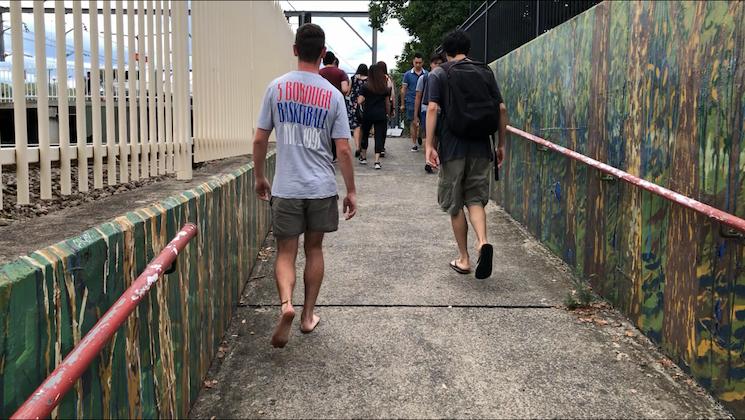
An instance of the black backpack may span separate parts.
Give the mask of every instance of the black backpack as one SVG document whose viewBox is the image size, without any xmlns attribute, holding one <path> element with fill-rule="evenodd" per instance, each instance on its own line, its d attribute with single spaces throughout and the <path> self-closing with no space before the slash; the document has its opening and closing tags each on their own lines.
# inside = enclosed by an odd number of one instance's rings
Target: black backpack
<svg viewBox="0 0 745 420">
<path fill-rule="evenodd" d="M 461 138 L 480 139 L 493 134 L 498 130 L 500 112 L 498 99 L 492 96 L 492 92 L 497 90 L 493 72 L 483 63 L 467 60 L 462 60 L 457 62 L 444 63 L 442 66 L 446 73 L 447 97 L 444 115 L 449 131 Z"/>
</svg>

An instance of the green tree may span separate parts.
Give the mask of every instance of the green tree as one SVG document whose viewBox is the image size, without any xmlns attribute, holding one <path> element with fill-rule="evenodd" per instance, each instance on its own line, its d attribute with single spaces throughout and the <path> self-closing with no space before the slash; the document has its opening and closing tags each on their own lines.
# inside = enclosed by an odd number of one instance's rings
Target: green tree
<svg viewBox="0 0 745 420">
<path fill-rule="evenodd" d="M 401 25 L 414 38 L 405 44 L 401 54 L 396 57 L 394 73 L 403 73 L 410 68 L 414 52 L 420 52 L 425 58 L 425 64 L 429 55 L 439 46 L 444 35 L 464 22 L 475 8 L 480 5 L 481 1 L 464 0 L 374 0 L 369 2 L 370 23 L 373 28 L 382 28 L 386 21 L 392 18 L 398 19 Z"/>
</svg>

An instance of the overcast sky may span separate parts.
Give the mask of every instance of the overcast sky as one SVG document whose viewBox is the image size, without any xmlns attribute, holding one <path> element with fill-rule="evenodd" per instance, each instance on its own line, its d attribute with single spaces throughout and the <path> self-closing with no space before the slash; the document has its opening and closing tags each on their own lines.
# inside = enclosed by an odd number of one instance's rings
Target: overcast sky
<svg viewBox="0 0 745 420">
<path fill-rule="evenodd" d="M 340 18 L 322 18 L 312 17 L 312 21 L 322 27 L 326 33 L 327 45 L 339 58 L 341 69 L 353 74 L 360 63 L 370 64 L 372 59 L 370 50 Z M 389 68 L 395 67 L 395 56 L 400 54 L 404 44 L 410 37 L 397 20 L 393 19 L 384 25 L 383 32 L 378 35 L 378 59 L 386 62 Z M 365 0 L 353 1 L 316 1 L 284 0 L 280 2 L 284 10 L 313 11 L 367 11 L 369 2 Z M 367 18 L 347 18 L 348 22 L 365 38 L 368 43 L 372 44 L 372 31 Z M 290 22 L 294 31 L 297 27 L 298 18 L 291 18 Z"/>
<path fill-rule="evenodd" d="M 339 18 L 328 18 L 312 17 L 313 22 L 322 26 L 326 33 L 327 45 L 340 59 L 340 68 L 352 74 L 360 63 L 370 64 L 372 58 L 370 48 Z M 391 69 L 395 64 L 395 56 L 400 54 L 404 43 L 410 38 L 406 32 L 394 18 L 386 24 L 378 37 L 378 59 L 386 62 Z M 346 1 L 322 1 L 284 0 L 279 2 L 284 10 L 313 11 L 368 11 L 368 0 Z M 29 56 L 34 56 L 34 27 L 32 14 L 23 14 L 23 20 L 29 32 L 24 31 L 24 48 L 28 67 L 33 67 L 33 61 Z M 54 14 L 47 14 L 45 19 L 47 38 L 47 59 L 50 65 L 55 65 L 55 49 Z M 368 43 L 372 44 L 372 31 L 367 18 L 347 18 L 347 20 Z M 84 16 L 84 60 L 89 61 L 89 47 L 88 16 Z M 68 64 L 72 66 L 74 58 L 72 54 L 73 33 L 69 32 L 67 39 L 69 53 Z M 11 31 L 4 31 L 6 53 L 11 51 Z M 73 28 L 73 15 L 65 15 L 67 29 Z M 5 29 L 10 25 L 10 13 L 3 15 Z M 23 7 L 33 7 L 33 1 L 25 0 L 21 2 Z M 297 28 L 297 18 L 290 18 L 292 30 Z M 9 7 L 9 0 L 0 0 L 0 6 Z M 102 16 L 99 20 L 99 31 L 103 31 L 103 20 Z M 99 45 L 103 49 L 103 35 L 99 34 Z M 45 7 L 54 7 L 54 2 L 46 1 Z M 66 7 L 72 7 L 72 1 L 64 1 Z M 13 60 L 11 55 L 5 64 L 7 67 Z M 88 7 L 88 1 L 82 1 L 82 7 Z M 101 49 L 101 60 L 103 53 Z"/>
</svg>

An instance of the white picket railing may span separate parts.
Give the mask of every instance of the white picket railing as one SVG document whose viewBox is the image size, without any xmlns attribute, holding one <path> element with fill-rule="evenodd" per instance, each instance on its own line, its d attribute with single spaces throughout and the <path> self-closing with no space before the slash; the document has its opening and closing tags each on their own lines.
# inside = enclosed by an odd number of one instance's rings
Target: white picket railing
<svg viewBox="0 0 745 420">
<path fill-rule="evenodd" d="M 192 2 L 193 64 L 194 160 L 200 162 L 253 152 L 251 140 L 255 131 L 256 118 L 268 83 L 272 80 L 295 66 L 296 59 L 292 53 L 294 35 L 278 2 L 260 1 L 253 2 L 229 1 Z"/>
<path fill-rule="evenodd" d="M 46 68 L 44 1 L 34 1 L 35 66 L 27 66 L 22 54 L 13 54 L 10 84 L 4 82 L 8 75 L 0 73 L 0 103 L 12 100 L 15 138 L 13 148 L 0 147 L 0 167 L 14 165 L 16 174 L 17 204 L 30 204 L 29 167 L 38 165 L 40 176 L 40 198 L 52 199 L 52 162 L 58 162 L 60 170 L 58 183 L 61 195 L 72 194 L 72 161 L 78 163 L 77 192 L 87 192 L 89 187 L 88 165 L 91 160 L 93 188 L 97 188 L 122 182 L 178 171 L 179 178 L 189 178 L 191 174 L 191 140 L 189 114 L 189 84 L 177 79 L 188 79 L 188 11 L 184 3 L 158 0 L 138 3 L 137 16 L 133 12 L 133 2 L 91 0 L 89 4 L 89 13 L 84 16 L 80 2 L 73 2 L 74 67 Z M 66 33 L 64 1 L 55 1 L 56 58 L 58 63 L 66 63 Z M 127 73 L 152 85 L 154 81 L 168 79 L 167 86 L 178 85 L 182 90 L 161 90 L 126 87 L 124 73 L 122 56 L 126 50 L 129 54 Z M 23 51 L 23 32 L 12 28 L 22 28 L 22 11 L 20 2 L 10 2 L 12 51 Z M 29 147 L 26 132 L 26 107 L 32 101 L 38 110 L 39 146 Z M 90 38 L 90 65 L 85 65 L 83 59 L 83 22 L 92 34 L 98 34 L 100 15 L 103 19 L 104 46 L 102 52 L 96 35 Z M 143 116 L 143 112 L 126 113 L 125 102 L 133 104 L 138 98 L 141 106 L 145 103 L 162 108 L 162 112 Z M 50 144 L 50 104 L 56 107 L 57 146 Z M 70 107 L 75 105 L 76 139 L 70 139 Z M 129 48 L 124 42 L 124 33 L 140 40 L 136 49 Z M 154 21 L 157 28 L 170 27 L 173 31 L 154 31 Z M 116 73 L 113 67 L 115 48 L 118 56 Z M 135 157 L 140 154 L 149 156 L 140 163 Z M 145 135 L 138 137 L 133 133 L 139 127 Z M 89 108 L 92 120 L 89 132 L 87 121 Z M 136 21 L 141 29 L 135 33 L 131 30 Z M 104 160 L 108 177 L 104 179 Z M 175 114 L 182 115 L 177 120 L 171 117 Z M 146 21 L 148 31 L 141 30 Z M 164 44 L 174 46 L 164 50 Z M 101 131 L 105 120 L 106 132 Z M 64 103 L 69 106 L 55 106 Z"/>
<path fill-rule="evenodd" d="M 71 11 L 59 0 L 54 1 L 55 57 L 49 57 L 63 66 L 48 66 L 44 7 L 52 2 L 33 1 L 35 51 L 23 51 L 22 24 L 23 12 L 20 1 L 10 1 L 12 51 L 24 52 L 11 55 L 11 70 L 0 69 L 0 111 L 13 107 L 15 140 L 12 147 L 0 145 L 0 176 L 4 166 L 16 173 L 16 204 L 31 204 L 30 172 L 39 171 L 39 198 L 51 199 L 55 191 L 63 195 L 175 172 L 179 179 L 191 179 L 192 161 L 202 161 L 250 153 L 256 115 L 267 82 L 293 67 L 292 46 L 293 34 L 277 1 L 261 2 L 141 0 L 90 0 L 85 14 L 80 2 L 73 2 Z M 38 117 L 38 144 L 28 144 L 26 113 L 27 107 L 36 108 Z M 74 41 L 72 57 L 67 42 L 69 31 Z M 86 33 L 103 35 L 90 37 L 84 51 Z M 2 181 L 0 177 L 0 209 L 3 205 Z M 74 121 L 75 138 L 71 138 L 71 117 Z M 72 11 L 72 27 L 64 17 Z M 195 133 L 192 141 L 192 101 Z M 194 54 L 190 57 L 190 43 L 194 44 Z M 194 84 L 190 65 L 194 61 Z M 190 14 L 193 27 L 190 34 Z"/>
<path fill-rule="evenodd" d="M 56 102 L 58 99 L 58 93 L 60 84 L 57 79 L 57 68 L 46 69 L 45 74 L 47 83 L 39 83 L 39 76 L 35 68 L 26 68 L 24 76 L 24 93 L 27 103 L 34 103 L 38 101 L 39 97 L 38 91 L 45 84 L 47 85 L 47 96 L 50 101 Z M 12 77 L 12 71 L 5 69 L 0 69 L 0 104 L 12 104 L 13 100 Z M 90 82 L 90 69 L 86 67 L 85 72 L 85 82 L 83 87 L 86 100 L 90 102 L 92 98 L 92 86 Z M 68 77 L 67 81 L 68 95 L 74 97 L 75 85 L 75 79 Z M 99 76 L 101 82 L 99 85 L 99 96 L 105 99 L 106 95 L 104 87 L 105 76 Z M 115 84 L 112 93 L 113 98 L 118 99 L 120 92 Z M 115 83 L 118 79 L 118 73 L 112 72 L 110 79 Z M 66 67 L 67 74 L 75 74 L 74 67 Z M 128 90 L 124 89 L 124 97 L 128 98 Z M 126 79 L 126 75 L 122 74 L 122 77 Z M 139 92 L 135 92 L 135 97 L 138 93 Z"/>
</svg>

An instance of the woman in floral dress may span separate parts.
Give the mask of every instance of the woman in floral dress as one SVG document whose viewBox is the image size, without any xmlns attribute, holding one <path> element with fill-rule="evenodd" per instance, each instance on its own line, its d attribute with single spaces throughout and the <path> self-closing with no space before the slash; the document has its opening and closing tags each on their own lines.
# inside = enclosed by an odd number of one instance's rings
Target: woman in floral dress
<svg viewBox="0 0 745 420">
<path fill-rule="evenodd" d="M 351 84 L 350 97 L 347 106 L 348 116 L 350 124 L 350 128 L 353 132 L 356 146 L 355 157 L 360 158 L 361 132 L 360 126 L 361 124 L 361 109 L 357 102 L 361 87 L 366 83 L 368 72 L 368 66 L 364 64 L 360 64 L 355 74 L 351 80 Z"/>
</svg>

